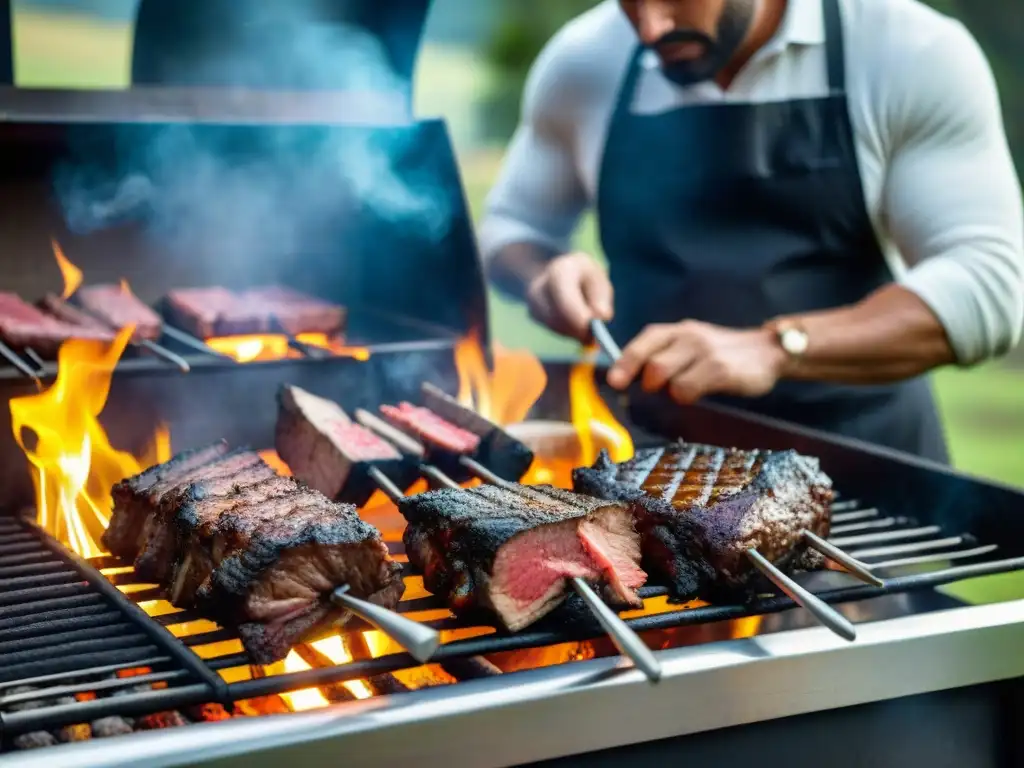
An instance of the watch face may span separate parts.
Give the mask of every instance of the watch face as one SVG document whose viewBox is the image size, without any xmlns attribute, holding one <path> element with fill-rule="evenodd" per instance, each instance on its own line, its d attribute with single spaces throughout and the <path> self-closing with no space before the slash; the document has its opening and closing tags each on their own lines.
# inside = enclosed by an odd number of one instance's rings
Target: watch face
<svg viewBox="0 0 1024 768">
<path fill-rule="evenodd" d="M 786 352 L 792 355 L 802 355 L 807 349 L 809 341 L 808 335 L 800 330 L 791 328 L 784 331 L 781 335 L 780 342 Z"/>
</svg>

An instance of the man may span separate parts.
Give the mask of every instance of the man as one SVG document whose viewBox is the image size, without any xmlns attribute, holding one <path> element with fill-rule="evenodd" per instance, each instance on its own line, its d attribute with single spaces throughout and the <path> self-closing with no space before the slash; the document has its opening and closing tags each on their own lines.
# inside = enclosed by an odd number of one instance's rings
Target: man
<svg viewBox="0 0 1024 768">
<path fill-rule="evenodd" d="M 1018 342 L 1024 316 L 1024 228 L 1020 190 L 1007 147 L 995 84 L 983 54 L 963 26 L 912 0 L 606 0 L 561 29 L 535 63 L 526 88 L 522 118 L 482 224 L 480 240 L 492 281 L 527 302 L 534 317 L 559 333 L 587 341 L 592 317 L 608 321 L 625 354 L 607 375 L 610 385 L 621 389 L 638 379 L 645 390 L 666 390 L 681 404 L 706 398 L 946 462 L 946 446 L 925 373 L 952 363 L 967 366 L 1005 354 Z M 589 255 L 566 252 L 579 215 L 594 202 L 611 280 Z"/>
</svg>

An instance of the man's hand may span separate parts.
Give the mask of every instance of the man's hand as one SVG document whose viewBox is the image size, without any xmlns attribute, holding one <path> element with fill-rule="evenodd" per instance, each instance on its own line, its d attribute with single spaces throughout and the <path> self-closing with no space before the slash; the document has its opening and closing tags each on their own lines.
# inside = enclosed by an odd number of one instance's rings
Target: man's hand
<svg viewBox="0 0 1024 768">
<path fill-rule="evenodd" d="M 707 395 L 724 394 L 747 397 L 759 397 L 771 391 L 779 379 L 788 358 L 771 331 L 763 329 L 737 330 L 689 320 L 678 323 L 647 326 L 624 350 L 621 359 L 610 369 L 607 379 L 612 388 L 625 389 L 639 374 L 644 391 L 654 392 L 667 387 L 672 398 L 682 404 L 690 404 Z"/>
<path fill-rule="evenodd" d="M 560 256 L 551 261 L 541 273 L 529 284 L 526 296 L 531 316 L 555 332 L 585 342 L 590 340 L 590 323 L 595 317 L 606 322 L 611 320 L 613 315 L 613 291 L 611 283 L 604 269 L 587 254 L 578 252 Z"/>
</svg>

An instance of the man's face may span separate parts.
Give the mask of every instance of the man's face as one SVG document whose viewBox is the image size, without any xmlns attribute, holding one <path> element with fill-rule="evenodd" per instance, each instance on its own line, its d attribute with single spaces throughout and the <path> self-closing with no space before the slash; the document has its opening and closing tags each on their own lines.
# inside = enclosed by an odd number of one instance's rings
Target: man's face
<svg viewBox="0 0 1024 768">
<path fill-rule="evenodd" d="M 642 43 L 656 52 L 660 59 L 666 76 L 681 85 L 689 85 L 714 78 L 729 61 L 744 40 L 756 11 L 758 0 L 619 0 L 623 10 L 636 29 Z"/>
</svg>

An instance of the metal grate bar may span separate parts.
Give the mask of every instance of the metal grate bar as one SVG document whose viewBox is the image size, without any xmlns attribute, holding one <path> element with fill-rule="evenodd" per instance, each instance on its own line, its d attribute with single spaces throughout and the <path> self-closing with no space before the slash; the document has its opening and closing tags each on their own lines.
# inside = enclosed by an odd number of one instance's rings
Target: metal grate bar
<svg viewBox="0 0 1024 768">
<path fill-rule="evenodd" d="M 171 661 L 170 657 L 162 656 L 154 656 L 145 659 L 85 668 L 72 671 L 38 676 L 11 683 L 0 683 L 0 693 L 9 688 L 20 686 L 36 686 L 64 680 L 75 679 L 112 674 L 124 670 L 142 667 L 156 667 Z"/>
<path fill-rule="evenodd" d="M 109 664 L 124 662 L 135 662 L 139 664 L 141 659 L 158 655 L 158 649 L 153 646 L 94 652 L 77 655 L 69 655 L 28 663 L 24 663 L 12 668 L 0 668 L 0 683 L 25 684 L 26 678 L 58 673 L 74 671 L 88 665 Z M 5 713 L 4 717 L 5 723 L 7 718 Z"/>
<path fill-rule="evenodd" d="M 0 657 L 0 675 L 4 675 L 4 670 L 13 667 L 19 668 L 29 662 L 55 660 L 67 655 L 71 655 L 96 653 L 111 649 L 124 649 L 140 647 L 141 643 L 146 640 L 146 636 L 137 632 L 114 638 L 100 639 L 71 640 L 47 646 L 7 652 Z"/>
<path fill-rule="evenodd" d="M 146 636 L 128 634 L 132 628 L 130 624 L 122 623 L 90 628 L 78 628 L 71 632 L 55 633 L 50 632 L 43 636 L 25 637 L 5 642 L 0 642 L 0 668 L 7 662 L 6 654 L 14 654 L 42 649 L 46 649 L 50 653 L 56 652 L 57 648 L 65 647 L 66 643 L 93 641 L 105 638 L 116 638 L 110 643 L 106 643 L 104 647 L 116 647 L 115 643 L 123 642 L 128 637 L 144 638 Z"/>
<path fill-rule="evenodd" d="M 25 625 L 25 621 L 40 622 L 74 618 L 98 613 L 109 610 L 109 606 L 97 595 L 88 595 L 83 598 L 74 598 L 56 601 L 48 601 L 43 605 L 36 603 L 29 606 L 10 606 L 5 609 L 3 614 L 5 618 L 0 620 L 0 630 L 20 628 Z M 21 610 L 35 606 L 39 610 Z"/>
<path fill-rule="evenodd" d="M 46 560 L 44 554 L 39 557 L 39 562 L 0 567 L 0 579 L 5 579 L 34 574 L 42 574 L 61 570 L 65 568 L 64 563 L 58 563 Z"/>
<path fill-rule="evenodd" d="M 32 613 L 34 607 L 57 603 L 60 599 L 91 598 L 96 596 L 89 591 L 87 583 L 79 583 L 79 584 L 21 590 L 8 593 L 0 593 L 0 606 L 4 607 L 3 614 L 7 618 L 17 611 L 24 613 Z"/>
<path fill-rule="evenodd" d="M 880 543 L 907 539 L 924 538 L 942 533 L 941 528 L 937 526 L 928 526 L 924 527 L 889 531 L 879 533 L 858 535 L 844 537 L 830 538 L 829 542 L 838 547 L 845 548 L 858 545 Z"/>
<path fill-rule="evenodd" d="M 5 579 L 0 579 L 0 593 L 7 591 L 15 591 L 28 585 L 66 584 L 79 578 L 74 572 L 65 570 L 53 573 L 21 576 Z"/>
<path fill-rule="evenodd" d="M 64 685 L 42 689 L 38 688 L 21 693 L 0 697 L 0 706 L 47 700 L 82 693 L 95 693 L 116 690 L 154 683 L 186 678 L 189 674 L 181 669 L 172 671 L 160 672 Z"/>
<path fill-rule="evenodd" d="M 843 534 L 853 533 L 863 531 L 892 528 L 898 526 L 905 526 L 912 523 L 909 519 L 901 517 L 887 517 L 880 519 L 835 526 L 830 529 L 830 538 Z"/>
<path fill-rule="evenodd" d="M 22 624 L 6 629 L 0 630 L 0 645 L 15 640 L 26 639 L 45 634 L 65 632 L 73 630 L 77 632 L 97 627 L 106 626 L 120 622 L 122 616 L 114 611 L 104 611 L 88 615 L 27 624 Z"/>
<path fill-rule="evenodd" d="M 871 568 L 876 570 L 889 569 L 914 565 L 920 565 L 936 563 L 942 563 L 983 556 L 994 552 L 998 549 L 998 545 L 987 545 L 973 549 L 947 553 L 941 553 L 933 555 L 903 558 L 872 564 Z"/>
<path fill-rule="evenodd" d="M 839 524 L 849 523 L 861 520 L 870 519 L 878 516 L 881 512 L 876 508 L 870 508 L 868 509 L 852 511 L 847 513 L 834 514 L 831 519 L 832 525 Z"/>
<path fill-rule="evenodd" d="M 858 500 L 853 499 L 849 500 L 838 501 L 832 504 L 831 509 L 833 516 L 837 513 L 846 512 L 850 510 L 855 510 L 859 507 L 861 502 Z M 839 498 L 839 494 L 836 494 L 836 498 Z"/>
<path fill-rule="evenodd" d="M 960 546 L 966 543 L 974 543 L 973 537 L 953 537 L 882 547 L 871 548 L 860 550 L 851 550 L 850 555 L 859 558 L 889 557 L 893 555 L 914 553 L 937 549 L 945 549 Z"/>
</svg>

